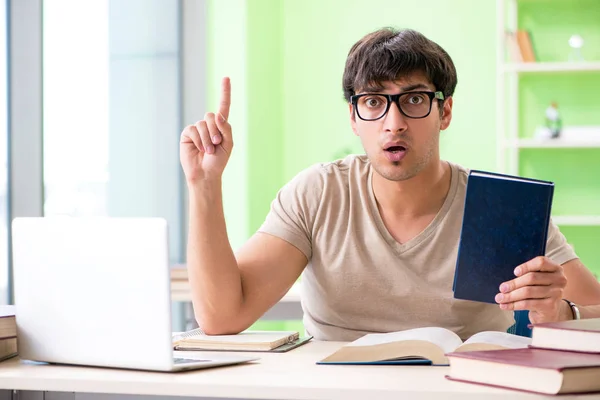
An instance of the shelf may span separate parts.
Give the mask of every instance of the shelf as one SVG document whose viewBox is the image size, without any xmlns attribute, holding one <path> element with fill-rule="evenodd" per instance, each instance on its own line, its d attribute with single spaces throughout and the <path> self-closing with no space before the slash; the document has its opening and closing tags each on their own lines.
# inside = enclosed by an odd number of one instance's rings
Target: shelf
<svg viewBox="0 0 600 400">
<path fill-rule="evenodd" d="M 507 142 L 507 147 L 528 148 L 600 148 L 600 139 L 595 139 L 584 140 L 582 139 L 576 140 L 554 139 L 519 139 L 521 140 Z"/>
<path fill-rule="evenodd" d="M 521 63 L 510 63 L 504 64 L 504 72 L 508 73 L 511 72 L 523 73 L 534 72 L 567 72 L 590 71 L 600 71 L 600 61 L 592 61 L 588 62 L 543 62 Z"/>
<path fill-rule="evenodd" d="M 594 215 L 590 216 L 586 216 L 582 215 L 583 216 L 557 216 L 552 218 L 553 222 L 558 225 L 569 226 L 596 226 L 596 225 L 600 226 L 600 216 L 596 216 Z"/>
</svg>

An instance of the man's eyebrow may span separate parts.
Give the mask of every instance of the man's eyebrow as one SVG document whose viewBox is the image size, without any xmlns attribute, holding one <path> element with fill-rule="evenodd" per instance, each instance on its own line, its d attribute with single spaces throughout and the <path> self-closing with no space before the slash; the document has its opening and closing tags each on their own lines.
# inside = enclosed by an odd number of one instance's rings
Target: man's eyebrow
<svg viewBox="0 0 600 400">
<path fill-rule="evenodd" d="M 430 87 L 423 83 L 414 83 L 416 84 L 411 84 L 406 86 L 402 86 L 401 88 L 401 92 L 413 91 L 418 89 L 431 90 Z M 368 86 L 359 92 L 364 93 L 378 93 L 382 91 L 382 87 L 372 86 Z"/>
<path fill-rule="evenodd" d="M 417 84 L 412 84 L 410 85 L 401 87 L 401 89 L 403 92 L 416 90 L 417 89 L 425 89 L 429 90 L 430 89 L 426 84 L 420 83 L 415 83 Z"/>
<path fill-rule="evenodd" d="M 383 89 L 384 88 L 380 86 L 376 86 L 372 85 L 373 86 L 367 86 L 363 88 L 360 92 L 365 93 L 378 93 L 382 91 Z"/>
</svg>

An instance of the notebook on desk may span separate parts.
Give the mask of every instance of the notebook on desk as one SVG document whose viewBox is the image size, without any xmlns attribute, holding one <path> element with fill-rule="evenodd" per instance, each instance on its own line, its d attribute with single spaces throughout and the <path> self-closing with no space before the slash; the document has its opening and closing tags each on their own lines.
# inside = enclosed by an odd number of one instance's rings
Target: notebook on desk
<svg viewBox="0 0 600 400">
<path fill-rule="evenodd" d="M 229 351 L 254 351 L 285 352 L 297 347 L 309 341 L 313 336 L 300 337 L 299 332 L 293 331 L 245 331 L 238 334 L 230 335 L 206 335 L 199 329 L 195 329 L 187 332 L 173 334 L 173 345 L 175 350 L 183 351 L 206 350 Z"/>
</svg>

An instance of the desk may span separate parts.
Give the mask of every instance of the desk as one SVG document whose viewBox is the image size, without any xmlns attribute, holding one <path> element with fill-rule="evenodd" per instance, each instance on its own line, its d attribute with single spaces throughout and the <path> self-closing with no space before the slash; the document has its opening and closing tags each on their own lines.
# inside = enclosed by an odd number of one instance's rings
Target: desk
<svg viewBox="0 0 600 400">
<path fill-rule="evenodd" d="M 558 399 L 553 397 L 449 381 L 444 378 L 449 367 L 413 366 L 335 366 L 315 365 L 316 361 L 338 349 L 344 343 L 336 342 L 311 342 L 287 353 L 256 353 L 262 360 L 251 364 L 177 373 L 142 372 L 112 369 L 31 364 L 15 359 L 0 363 L 0 389 L 16 389 L 21 391 L 20 400 L 35 398 L 35 391 L 46 391 L 59 392 L 47 397 L 73 400 L 119 398 L 113 395 L 132 395 L 135 400 L 150 395 L 168 396 L 172 399 L 182 396 L 209 398 L 280 399 L 361 399 L 376 400 L 395 399 L 447 399 L 451 400 L 490 399 Z M 600 400 L 600 395 L 560 396 L 560 400 L 577 399 Z M 177 352 L 184 356 L 193 357 L 194 352 Z M 114 396 L 102 395 L 98 393 L 108 393 Z"/>
</svg>

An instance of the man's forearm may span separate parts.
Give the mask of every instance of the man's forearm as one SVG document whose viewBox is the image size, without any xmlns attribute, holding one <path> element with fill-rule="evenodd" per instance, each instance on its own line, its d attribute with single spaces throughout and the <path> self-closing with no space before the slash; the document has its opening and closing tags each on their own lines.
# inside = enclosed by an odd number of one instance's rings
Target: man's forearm
<svg viewBox="0 0 600 400">
<path fill-rule="evenodd" d="M 228 238 L 223 209 L 221 181 L 200 182 L 202 183 L 189 186 L 189 229 L 187 253 L 187 262 L 194 309 L 196 318 L 202 329 L 208 334 L 226 333 L 236 328 L 229 325 L 235 320 L 243 302 L 243 296 L 240 272 Z"/>
<path fill-rule="evenodd" d="M 591 318 L 600 318 L 600 305 L 596 305 L 580 306 L 579 305 L 577 306 L 580 312 L 580 315 L 582 319 Z"/>
</svg>

